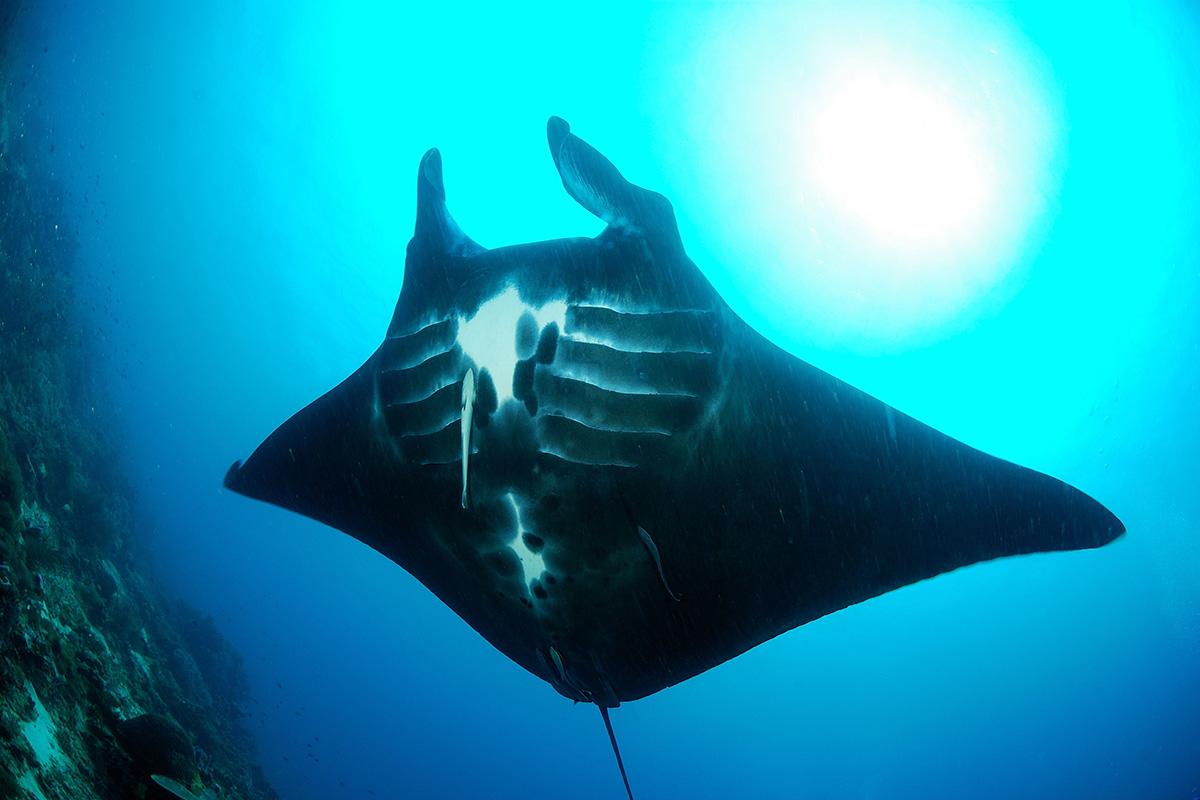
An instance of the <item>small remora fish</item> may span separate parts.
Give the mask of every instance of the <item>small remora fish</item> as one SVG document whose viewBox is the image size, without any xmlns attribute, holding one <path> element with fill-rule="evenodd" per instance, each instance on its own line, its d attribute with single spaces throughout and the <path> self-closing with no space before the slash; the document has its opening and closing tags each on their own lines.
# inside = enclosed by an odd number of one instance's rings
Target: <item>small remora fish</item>
<svg viewBox="0 0 1200 800">
<path fill-rule="evenodd" d="M 659 551 L 649 534 L 640 525 L 637 530 L 640 538 L 653 560 L 664 589 L 674 602 L 679 602 L 681 598 L 670 587 L 664 572 Z"/>
<path fill-rule="evenodd" d="M 473 369 L 468 369 L 464 376 L 463 383 L 461 413 L 462 469 L 462 485 L 461 504 L 463 509 L 468 508 L 469 466 L 469 458 L 471 446 L 471 433 L 476 393 L 476 383 Z"/>
</svg>

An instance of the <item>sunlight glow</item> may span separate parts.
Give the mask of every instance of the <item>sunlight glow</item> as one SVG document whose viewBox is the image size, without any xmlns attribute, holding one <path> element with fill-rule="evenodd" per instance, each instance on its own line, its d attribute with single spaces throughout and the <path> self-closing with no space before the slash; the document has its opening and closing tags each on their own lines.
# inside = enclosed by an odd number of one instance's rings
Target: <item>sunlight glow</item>
<svg viewBox="0 0 1200 800">
<path fill-rule="evenodd" d="M 852 218 L 890 247 L 923 248 L 965 240 L 977 233 L 993 209 L 995 185 L 991 174 L 998 155 L 986 148 L 976 127 L 953 99 L 881 64 L 845 70 L 830 79 L 806 116 L 810 124 L 805 151 L 808 172 L 838 210 Z"/>
<path fill-rule="evenodd" d="M 695 149 L 713 155 L 708 162 L 679 161 L 688 172 L 673 176 L 697 218 L 721 224 L 692 225 L 681 215 L 685 241 L 695 242 L 696 262 L 745 265 L 716 275 L 717 287 L 745 319 L 761 329 L 794 331 L 795 342 L 872 352 L 910 349 L 954 334 L 993 312 L 1016 293 L 1053 217 L 1063 169 L 1062 110 L 1058 91 L 1035 46 L 1002 16 L 972 5 L 756 4 L 751 13 L 729 13 L 721 27 L 730 29 L 696 57 L 696 69 L 728 77 L 693 107 Z"/>
</svg>

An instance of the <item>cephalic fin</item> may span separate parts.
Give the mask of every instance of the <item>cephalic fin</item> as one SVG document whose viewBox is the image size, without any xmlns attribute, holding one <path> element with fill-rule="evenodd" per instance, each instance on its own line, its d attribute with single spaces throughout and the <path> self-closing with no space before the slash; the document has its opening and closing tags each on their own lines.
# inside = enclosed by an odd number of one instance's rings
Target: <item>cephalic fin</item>
<svg viewBox="0 0 1200 800">
<path fill-rule="evenodd" d="M 480 252 L 484 249 L 465 234 L 451 216 L 446 205 L 441 156 L 438 149 L 434 148 L 427 151 L 421 160 L 418 171 L 417 202 L 417 214 L 414 241 L 430 251 L 462 256 Z"/>
<path fill-rule="evenodd" d="M 553 159 L 565 189 L 580 204 L 611 227 L 638 232 L 652 241 L 660 242 L 682 251 L 682 244 L 671 204 L 663 195 L 640 187 L 626 180 L 608 159 L 588 143 L 571 133 L 569 123 L 558 117 L 550 117 L 547 127 L 547 137 Z"/>
</svg>

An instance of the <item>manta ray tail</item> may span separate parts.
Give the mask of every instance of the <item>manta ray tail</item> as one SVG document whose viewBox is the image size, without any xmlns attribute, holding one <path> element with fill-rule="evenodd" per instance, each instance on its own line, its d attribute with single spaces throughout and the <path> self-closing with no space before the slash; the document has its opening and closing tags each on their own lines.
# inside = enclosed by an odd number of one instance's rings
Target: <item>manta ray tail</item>
<svg viewBox="0 0 1200 800">
<path fill-rule="evenodd" d="M 629 782 L 611 722 L 607 706 L 597 704 L 606 728 L 607 732 L 629 800 L 633 800 L 633 796 Z"/>
</svg>

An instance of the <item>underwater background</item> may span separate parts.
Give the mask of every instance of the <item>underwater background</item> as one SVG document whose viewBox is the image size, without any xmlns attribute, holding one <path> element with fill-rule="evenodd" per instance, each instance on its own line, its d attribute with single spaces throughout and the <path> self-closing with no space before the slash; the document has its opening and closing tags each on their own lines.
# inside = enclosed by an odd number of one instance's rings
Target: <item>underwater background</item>
<svg viewBox="0 0 1200 800">
<path fill-rule="evenodd" d="M 487 246 L 597 233 L 602 225 L 565 196 L 544 142 L 546 117 L 559 114 L 635 181 L 672 199 L 688 253 L 742 318 L 792 353 L 968 444 L 1069 481 L 1113 509 L 1129 533 L 1101 550 L 1021 557 L 969 567 L 871 600 L 799 628 L 687 682 L 614 711 L 613 721 L 638 798 L 1193 798 L 1200 795 L 1200 89 L 1200 11 L 1187 2 L 1061 4 L 833 3 L 303 3 L 28 2 L 14 6 L 5 63 L 7 102 L 38 122 L 12 132 L 63 191 L 62 224 L 76 239 L 77 318 L 91 344 L 94 405 L 103 409 L 162 583 L 212 620 L 244 660 L 252 731 L 265 777 L 283 799 L 617 797 L 624 791 L 595 709 L 573 705 L 502 656 L 400 568 L 342 533 L 222 490 L 223 474 L 281 421 L 355 370 L 380 342 L 397 296 L 415 211 L 416 164 L 429 146 L 443 153 L 449 207 L 468 235 Z"/>
</svg>

